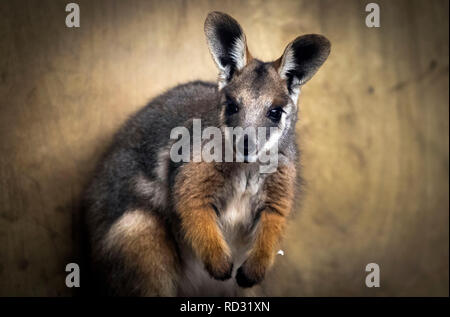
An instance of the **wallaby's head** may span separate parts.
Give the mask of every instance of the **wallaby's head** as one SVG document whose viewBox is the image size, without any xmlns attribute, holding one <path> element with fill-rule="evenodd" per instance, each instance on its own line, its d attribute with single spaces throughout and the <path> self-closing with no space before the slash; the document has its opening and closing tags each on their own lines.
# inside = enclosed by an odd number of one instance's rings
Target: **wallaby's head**
<svg viewBox="0 0 450 317">
<path fill-rule="evenodd" d="M 205 23 L 205 31 L 208 45 L 214 61 L 219 69 L 219 90 L 221 101 L 220 116 L 223 126 L 244 128 L 251 127 L 277 127 L 279 132 L 266 136 L 266 143 L 274 143 L 276 138 L 279 148 L 288 145 L 292 140 L 295 123 L 297 119 L 297 100 L 301 88 L 315 73 L 327 58 L 330 52 L 330 43 L 324 36 L 312 34 L 300 36 L 287 45 L 281 57 L 274 61 L 268 62 L 263 62 L 252 57 L 247 46 L 246 37 L 241 27 L 236 20 L 226 14 L 218 12 L 211 12 L 207 17 Z M 259 136 L 255 143 L 261 143 Z M 259 150 L 263 144 L 258 144 Z"/>
</svg>

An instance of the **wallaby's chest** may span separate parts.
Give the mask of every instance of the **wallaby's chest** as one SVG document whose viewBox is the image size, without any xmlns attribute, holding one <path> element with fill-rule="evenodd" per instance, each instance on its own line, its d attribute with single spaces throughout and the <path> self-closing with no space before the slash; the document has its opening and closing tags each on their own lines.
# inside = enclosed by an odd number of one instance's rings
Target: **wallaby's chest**
<svg viewBox="0 0 450 317">
<path fill-rule="evenodd" d="M 264 179 L 260 173 L 243 170 L 228 179 L 227 192 L 222 194 L 226 195 L 220 211 L 220 222 L 224 230 L 230 230 L 242 228 L 244 229 L 252 226 L 255 214 L 255 210 L 260 202 L 263 195 L 262 190 Z"/>
<path fill-rule="evenodd" d="M 251 243 L 255 232 L 254 227 L 255 209 L 261 201 L 263 196 L 264 174 L 254 173 L 247 171 L 242 171 L 228 178 L 226 184 L 217 195 L 222 197 L 223 202 L 219 207 L 219 219 L 218 223 L 224 238 L 230 248 L 233 260 L 233 271 L 232 276 L 234 277 L 237 270 L 247 258 L 247 254 L 251 247 Z M 190 294 L 214 296 L 238 296 L 241 290 L 237 285 L 234 278 L 224 281 L 218 281 L 209 276 L 204 268 L 204 264 L 196 257 L 190 251 L 184 250 L 183 255 L 185 265 L 184 270 L 180 284 L 179 294 Z"/>
<path fill-rule="evenodd" d="M 264 181 L 263 174 L 249 172 L 244 170 L 233 177 L 229 179 L 229 193 L 220 213 L 219 222 L 223 235 L 231 250 L 234 263 L 237 267 L 244 261 L 251 244 L 255 230 L 255 219 L 256 213 L 264 195 L 263 190 L 263 185 Z"/>
</svg>

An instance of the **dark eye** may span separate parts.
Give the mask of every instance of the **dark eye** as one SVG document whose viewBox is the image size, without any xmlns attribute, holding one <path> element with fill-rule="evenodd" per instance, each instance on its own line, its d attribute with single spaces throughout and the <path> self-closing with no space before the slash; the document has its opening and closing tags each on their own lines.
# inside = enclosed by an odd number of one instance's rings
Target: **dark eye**
<svg viewBox="0 0 450 317">
<path fill-rule="evenodd" d="M 227 100 L 226 105 L 226 114 L 229 116 L 234 114 L 238 112 L 239 112 L 239 108 L 235 102 L 231 100 Z"/>
<path fill-rule="evenodd" d="M 276 123 L 280 121 L 283 111 L 284 110 L 280 107 L 276 107 L 268 111 L 267 116 L 270 119 L 274 122 L 276 122 Z"/>
</svg>

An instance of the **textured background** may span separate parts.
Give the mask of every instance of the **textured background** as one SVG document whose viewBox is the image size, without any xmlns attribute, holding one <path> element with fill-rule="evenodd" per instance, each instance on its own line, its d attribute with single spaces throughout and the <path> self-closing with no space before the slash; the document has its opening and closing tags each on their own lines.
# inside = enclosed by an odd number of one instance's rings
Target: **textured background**
<svg viewBox="0 0 450 317">
<path fill-rule="evenodd" d="M 77 1 L 81 9 L 81 29 L 65 28 L 65 1 L 22 1 L 2 0 L 0 4 L 0 295 L 71 295 L 64 283 L 66 262 L 79 261 L 80 220 L 78 199 L 100 155 L 121 123 L 151 98 L 174 85 L 195 79 L 215 80 L 217 72 L 207 49 L 203 32 L 203 21 L 210 10 L 220 10 L 234 15 L 246 32 L 252 55 L 269 61 L 280 56 L 286 44 L 302 33 L 322 33 L 334 44 L 330 58 L 304 89 L 300 101 L 300 121 L 297 127 L 306 184 L 301 210 L 292 221 L 283 247 L 285 251 L 262 286 L 263 294 L 279 296 L 317 296 L 448 295 L 449 211 L 449 108 L 448 1 L 377 1 L 381 8 L 381 28 L 365 28 L 365 1 Z M 377 262 L 381 269 L 381 288 L 365 288 L 365 264 Z"/>
</svg>

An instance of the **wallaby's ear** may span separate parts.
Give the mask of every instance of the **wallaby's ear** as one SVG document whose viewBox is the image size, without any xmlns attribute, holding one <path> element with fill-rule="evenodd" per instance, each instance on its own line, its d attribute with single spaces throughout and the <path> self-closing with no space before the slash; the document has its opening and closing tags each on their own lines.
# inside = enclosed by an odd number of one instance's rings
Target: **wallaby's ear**
<svg viewBox="0 0 450 317">
<path fill-rule="evenodd" d="M 236 20 L 226 14 L 219 12 L 212 12 L 208 14 L 205 23 L 204 28 L 209 48 L 215 62 L 220 71 L 219 80 L 219 90 L 229 82 L 236 71 L 240 70 L 247 64 L 251 57 L 247 47 L 245 35 L 241 27 Z"/>
<path fill-rule="evenodd" d="M 274 65 L 277 69 L 282 79 L 286 80 L 288 91 L 294 101 L 296 101 L 299 93 L 300 86 L 307 82 L 316 72 L 329 56 L 331 45 L 328 39 L 323 36 L 314 34 L 311 34 L 298 37 L 287 46 L 282 56 L 274 62 Z"/>
</svg>

